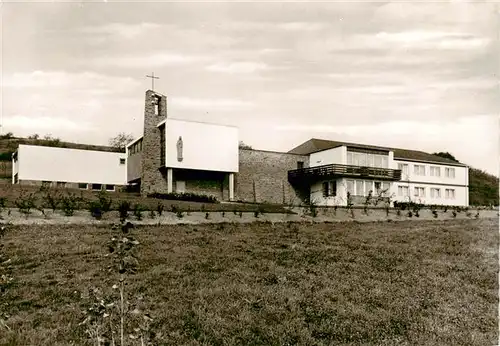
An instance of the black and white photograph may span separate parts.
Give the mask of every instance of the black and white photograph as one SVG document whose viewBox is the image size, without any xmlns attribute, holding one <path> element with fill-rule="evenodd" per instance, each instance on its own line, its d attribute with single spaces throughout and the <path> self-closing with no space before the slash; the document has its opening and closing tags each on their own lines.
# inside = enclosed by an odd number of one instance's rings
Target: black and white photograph
<svg viewBox="0 0 500 346">
<path fill-rule="evenodd" d="M 282 345 L 499 346 L 499 298 L 500 40 L 500 2 L 476 0 L 422 1 L 123 1 L 105 0 L 27 1 L 1 0 L 0 5 L 0 345 L 23 346 Z"/>
</svg>

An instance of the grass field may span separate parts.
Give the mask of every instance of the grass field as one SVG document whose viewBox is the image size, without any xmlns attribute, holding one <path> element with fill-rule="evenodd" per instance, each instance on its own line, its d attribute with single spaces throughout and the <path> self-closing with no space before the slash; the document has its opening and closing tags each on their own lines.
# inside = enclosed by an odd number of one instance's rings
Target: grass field
<svg viewBox="0 0 500 346">
<path fill-rule="evenodd" d="M 498 337 L 498 219 L 438 221 L 318 224 L 253 224 L 183 225 L 135 228 L 130 235 L 140 243 L 137 247 L 138 268 L 136 274 L 126 274 L 125 300 L 134 303 L 125 319 L 126 345 L 141 345 L 135 330 L 146 313 L 153 319 L 143 336 L 154 345 L 466 345 L 496 345 Z M 84 322 L 91 300 L 88 292 L 93 288 L 101 289 L 106 303 L 119 301 L 117 290 L 111 287 L 119 282 L 119 275 L 113 269 L 107 245 L 108 240 L 119 231 L 104 227 L 50 226 L 10 226 L 2 238 L 0 268 L 12 281 L 4 285 L 0 297 L 1 312 L 5 325 L 0 324 L 0 345 L 98 345 L 87 336 Z M 108 320 L 116 331 L 117 314 L 112 307 L 107 310 L 112 315 L 102 319 L 101 331 L 109 327 Z"/>
</svg>

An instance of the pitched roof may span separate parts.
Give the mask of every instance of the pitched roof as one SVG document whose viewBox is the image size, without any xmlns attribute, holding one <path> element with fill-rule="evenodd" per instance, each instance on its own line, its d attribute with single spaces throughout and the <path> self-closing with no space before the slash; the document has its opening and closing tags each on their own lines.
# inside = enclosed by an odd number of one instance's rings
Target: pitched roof
<svg viewBox="0 0 500 346">
<path fill-rule="evenodd" d="M 452 165 L 463 166 L 467 165 L 439 156 L 430 154 L 425 152 L 413 150 L 368 145 L 356 143 L 351 143 L 313 138 L 288 151 L 291 153 L 306 155 L 317 152 L 330 149 L 341 146 L 346 146 L 356 148 L 389 151 L 394 151 L 394 159 L 416 161 L 433 162 Z"/>
</svg>

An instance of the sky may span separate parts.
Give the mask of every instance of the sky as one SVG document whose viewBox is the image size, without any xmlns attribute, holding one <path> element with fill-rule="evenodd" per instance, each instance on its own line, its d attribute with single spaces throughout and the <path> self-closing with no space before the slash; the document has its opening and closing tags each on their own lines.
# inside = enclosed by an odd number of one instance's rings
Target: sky
<svg viewBox="0 0 500 346">
<path fill-rule="evenodd" d="M 142 134 L 145 90 L 152 88 L 147 75 L 156 74 L 155 91 L 167 96 L 168 116 L 173 118 L 226 124 L 239 127 L 240 139 L 255 149 L 287 151 L 312 137 L 434 152 L 448 151 L 460 161 L 499 176 L 499 107 L 500 5 L 492 2 L 265 2 L 117 2 L 109 1 L 25 2 L 5 1 L 0 4 L 1 64 L 1 86 L 0 103 L 2 130 L 20 136 L 51 134 L 64 140 L 93 144 L 107 144 L 109 139 L 122 131 L 137 137 Z"/>
</svg>

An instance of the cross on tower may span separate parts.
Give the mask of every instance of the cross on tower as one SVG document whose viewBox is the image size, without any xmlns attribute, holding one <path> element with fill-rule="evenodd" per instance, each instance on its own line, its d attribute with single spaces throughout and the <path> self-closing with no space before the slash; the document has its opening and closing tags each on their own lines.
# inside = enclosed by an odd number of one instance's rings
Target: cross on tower
<svg viewBox="0 0 500 346">
<path fill-rule="evenodd" d="M 154 91 L 154 81 L 155 79 L 159 79 L 159 77 L 154 76 L 154 72 L 153 71 L 151 76 L 149 75 L 147 75 L 145 76 L 152 79 L 152 91 Z"/>
</svg>

